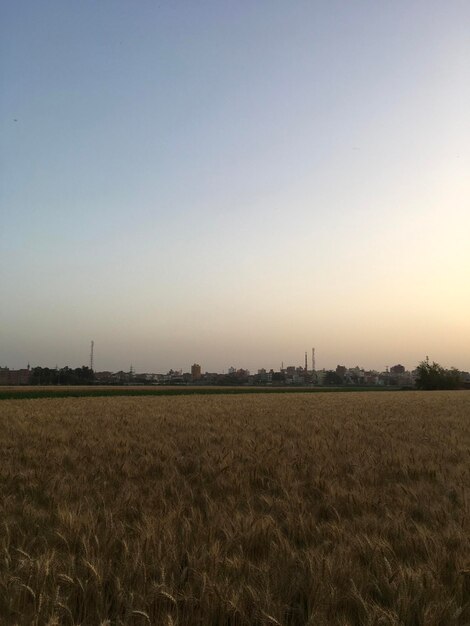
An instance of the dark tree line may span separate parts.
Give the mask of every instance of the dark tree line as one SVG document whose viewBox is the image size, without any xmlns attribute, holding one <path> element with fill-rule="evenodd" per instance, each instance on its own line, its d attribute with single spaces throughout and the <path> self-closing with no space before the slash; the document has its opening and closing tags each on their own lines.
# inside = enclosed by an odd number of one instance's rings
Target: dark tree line
<svg viewBox="0 0 470 626">
<path fill-rule="evenodd" d="M 344 385 L 344 380 L 342 376 L 333 370 L 328 370 L 325 374 L 323 381 L 323 385 L 334 386 Z"/>
<path fill-rule="evenodd" d="M 461 375 L 458 369 L 453 368 L 447 370 L 437 363 L 426 360 L 420 363 L 417 368 L 417 372 L 416 385 L 418 389 L 429 390 L 447 390 L 458 389 L 461 385 Z"/>
<path fill-rule="evenodd" d="M 94 372 L 88 367 L 84 366 L 75 369 L 67 367 L 60 368 L 32 367 L 30 385 L 84 385 L 93 384 L 94 380 Z"/>
</svg>

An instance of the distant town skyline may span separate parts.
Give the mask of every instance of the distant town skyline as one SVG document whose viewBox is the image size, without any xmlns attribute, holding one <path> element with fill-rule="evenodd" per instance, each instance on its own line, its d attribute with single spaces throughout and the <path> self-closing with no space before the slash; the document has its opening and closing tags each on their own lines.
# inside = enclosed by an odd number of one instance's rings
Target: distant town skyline
<svg viewBox="0 0 470 626">
<path fill-rule="evenodd" d="M 86 359 L 80 363 L 71 361 L 49 363 L 44 361 L 34 361 L 28 360 L 26 364 L 9 364 L 0 360 L 0 367 L 8 367 L 12 369 L 23 369 L 27 367 L 35 367 L 62 368 L 68 366 L 73 368 L 93 365 L 94 372 L 105 371 L 117 372 L 121 371 L 139 373 L 166 373 L 170 371 L 193 372 L 193 367 L 197 366 L 199 373 L 209 372 L 226 373 L 233 369 L 241 369 L 248 370 L 251 374 L 263 369 L 267 371 L 279 371 L 292 367 L 304 369 L 306 361 L 308 371 L 334 370 L 339 366 L 345 366 L 351 369 L 358 367 L 368 371 L 384 372 L 398 365 L 404 367 L 406 371 L 411 371 L 416 368 L 418 364 L 426 360 L 437 362 L 448 368 L 454 367 L 462 371 L 470 371 L 470 359 L 460 365 L 444 362 L 438 358 L 431 357 L 427 354 L 421 357 L 413 363 L 408 363 L 402 359 L 388 359 L 387 364 L 373 365 L 360 361 L 350 362 L 343 358 L 322 360 L 319 356 L 315 347 L 315 368 L 312 367 L 312 349 L 305 351 L 296 359 L 282 359 L 277 365 L 262 363 L 247 365 L 246 362 L 233 360 L 222 365 L 212 366 L 205 366 L 201 360 L 188 360 L 184 363 L 176 364 L 173 358 L 171 366 L 164 364 L 158 367 L 139 367 L 139 361 L 133 361 L 128 364 L 114 364 L 114 367 L 106 366 L 106 360 L 101 359 L 100 355 L 96 353 L 95 343 L 93 339 L 93 358 L 90 344 L 88 354 Z"/>
<path fill-rule="evenodd" d="M 465 0 L 282 2 L 263 0 L 253 3 L 102 0 L 97 4 L 26 0 L 4 3 L 0 25 L 0 215 L 0 364 L 20 368 L 30 364 L 79 366 L 87 363 L 90 338 L 96 340 L 95 369 L 119 369 L 133 364 L 140 371 L 160 371 L 200 363 L 205 369 L 219 371 L 232 365 L 252 369 L 302 363 L 304 350 L 317 347 L 319 367 L 334 368 L 338 362 L 378 369 L 400 362 L 411 368 L 427 355 L 446 366 L 467 369 L 470 352 L 470 115 L 470 37 L 470 3 Z"/>
<path fill-rule="evenodd" d="M 99 371 L 93 370 L 91 357 L 89 366 L 73 368 L 67 366 L 51 368 L 36 366 L 15 370 L 0 366 L 0 386 L 30 385 L 35 386 L 86 385 L 135 386 L 162 385 L 231 386 L 330 387 L 334 386 L 367 388 L 436 389 L 470 389 L 470 371 L 453 368 L 446 368 L 435 362 L 430 361 L 428 357 L 415 368 L 409 369 L 399 363 L 381 370 L 368 369 L 363 367 L 339 364 L 333 369 L 317 369 L 308 367 L 307 355 L 305 355 L 304 366 L 283 365 L 278 369 L 259 368 L 255 371 L 232 366 L 222 371 L 204 371 L 199 363 L 193 363 L 189 369 L 184 368 L 162 372 L 148 372 L 138 371 L 131 365 L 127 371 L 123 369 L 116 371 L 105 370 Z"/>
</svg>

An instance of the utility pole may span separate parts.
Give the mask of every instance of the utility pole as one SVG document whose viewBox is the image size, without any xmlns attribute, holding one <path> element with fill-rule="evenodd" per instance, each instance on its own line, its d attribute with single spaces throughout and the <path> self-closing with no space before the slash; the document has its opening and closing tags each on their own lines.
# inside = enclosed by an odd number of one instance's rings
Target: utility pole
<svg viewBox="0 0 470 626">
<path fill-rule="evenodd" d="M 94 362 L 93 364 L 94 356 L 94 342 L 92 339 L 90 349 L 90 370 L 93 371 L 93 370 Z"/>
</svg>

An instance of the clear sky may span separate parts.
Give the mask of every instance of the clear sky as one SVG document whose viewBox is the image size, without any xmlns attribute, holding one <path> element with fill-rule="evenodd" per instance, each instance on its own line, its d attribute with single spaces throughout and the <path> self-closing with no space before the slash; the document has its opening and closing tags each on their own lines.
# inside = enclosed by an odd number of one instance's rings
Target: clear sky
<svg viewBox="0 0 470 626">
<path fill-rule="evenodd" d="M 444 365 L 470 370 L 470 2 L 466 0 L 330 0 L 98 1 L 19 0 L 1 3 L 0 26 L 0 367 L 87 365 L 90 341 L 95 340 L 95 369 L 151 371 L 187 370 L 195 360 L 208 372 L 232 366 L 256 369 L 302 364 L 304 351 L 316 347 L 318 368 L 347 364 L 380 369 L 399 362 L 411 368 L 427 355 Z"/>
</svg>

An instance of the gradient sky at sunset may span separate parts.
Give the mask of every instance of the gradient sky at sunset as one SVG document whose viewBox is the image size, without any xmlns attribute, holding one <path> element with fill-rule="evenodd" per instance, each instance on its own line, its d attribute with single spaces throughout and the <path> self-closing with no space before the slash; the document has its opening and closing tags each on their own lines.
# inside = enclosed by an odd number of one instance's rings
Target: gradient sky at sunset
<svg viewBox="0 0 470 626">
<path fill-rule="evenodd" d="M 201 363 L 203 370 L 216 371 L 232 366 L 252 369 L 302 363 L 304 351 L 316 347 L 318 368 L 341 364 L 381 369 L 399 362 L 411 368 L 427 355 L 444 365 L 470 370 L 470 4 L 469 0 L 177 1 L 86 0 L 78 2 L 17 0 L 3 3 L 0 20 L 0 366 L 87 364 L 90 339 L 95 341 L 95 368 L 161 372 Z"/>
</svg>

